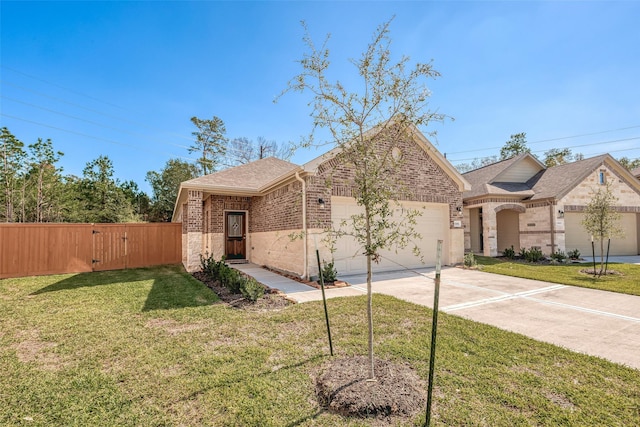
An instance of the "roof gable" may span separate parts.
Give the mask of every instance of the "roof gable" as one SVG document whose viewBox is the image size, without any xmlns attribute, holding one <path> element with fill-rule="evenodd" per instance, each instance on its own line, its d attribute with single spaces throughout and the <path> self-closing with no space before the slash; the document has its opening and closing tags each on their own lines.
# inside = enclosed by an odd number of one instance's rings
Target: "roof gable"
<svg viewBox="0 0 640 427">
<path fill-rule="evenodd" d="M 502 182 L 515 183 L 527 183 L 530 179 L 541 171 L 545 169 L 544 165 L 533 156 L 527 153 L 527 155 L 517 156 L 514 162 L 513 162 L 490 181 L 492 183 Z"/>
<path fill-rule="evenodd" d="M 522 197 L 529 197 L 534 194 L 526 183 L 534 176 L 544 169 L 544 165 L 537 160 L 534 156 L 529 153 L 524 153 L 517 156 L 504 160 L 496 162 L 463 174 L 464 178 L 468 180 L 471 184 L 471 189 L 464 193 L 464 198 L 472 198 L 490 194 L 511 195 Z"/>
<path fill-rule="evenodd" d="M 414 124 L 409 124 L 408 129 L 413 141 L 452 179 L 457 185 L 460 191 L 464 191 L 470 189 L 471 185 L 465 178 L 435 147 Z M 337 147 L 313 159 L 302 166 L 305 171 L 316 174 L 320 165 L 338 155 L 341 151 L 340 147 Z M 365 133 L 365 138 L 369 134 L 379 131 L 379 127 L 375 127 Z M 392 121 L 390 125 L 394 125 Z"/>
<path fill-rule="evenodd" d="M 464 174 L 465 178 L 473 183 L 472 190 L 464 193 L 463 198 L 467 199 L 490 195 L 513 196 L 521 199 L 540 200 L 553 198 L 560 199 L 573 189 L 589 175 L 605 164 L 622 176 L 627 176 L 631 184 L 640 192 L 640 182 L 631 178 L 631 173 L 622 167 L 614 158 L 607 154 L 557 166 L 546 168 L 530 153 L 492 164 Z M 537 169 L 539 170 L 525 182 L 518 181 Z M 516 169 L 523 172 L 519 175 L 512 172 Z M 528 169 L 528 174 L 522 173 Z M 540 168 L 536 167 L 536 163 Z"/>
</svg>

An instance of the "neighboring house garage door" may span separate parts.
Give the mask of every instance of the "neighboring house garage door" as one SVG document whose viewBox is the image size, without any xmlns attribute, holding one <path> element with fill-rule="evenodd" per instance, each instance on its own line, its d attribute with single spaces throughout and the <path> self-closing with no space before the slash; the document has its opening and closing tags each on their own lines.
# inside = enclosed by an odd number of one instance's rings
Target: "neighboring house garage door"
<svg viewBox="0 0 640 427">
<path fill-rule="evenodd" d="M 406 248 L 402 249 L 381 252 L 382 258 L 379 263 L 373 263 L 373 271 L 383 271 L 400 270 L 404 266 L 414 268 L 436 265 L 436 258 L 437 239 L 443 240 L 443 263 L 446 263 L 449 246 L 447 237 L 449 233 L 449 209 L 447 204 L 424 203 L 418 202 L 403 202 L 402 205 L 406 208 L 422 211 L 422 215 L 417 217 L 415 229 L 422 237 L 421 241 L 416 242 L 422 254 L 424 263 L 417 257 L 413 253 L 414 244 L 409 244 Z M 344 236 L 336 241 L 336 250 L 334 254 L 335 266 L 339 275 L 354 274 L 366 272 L 366 259 L 362 254 L 363 250 L 351 236 Z M 350 224 L 349 217 L 362 211 L 353 198 L 331 196 L 331 203 L 332 219 L 334 227 L 338 228 L 342 220 L 346 220 Z M 396 206 L 396 213 L 400 213 L 401 209 Z M 391 202 L 393 207 L 395 202 Z"/>
<path fill-rule="evenodd" d="M 591 238 L 582 225 L 582 221 L 584 217 L 584 213 L 565 213 L 565 245 L 567 252 L 578 248 L 582 256 L 591 256 L 592 252 L 591 242 Z M 614 256 L 619 255 L 638 255 L 638 235 L 636 213 L 622 213 L 619 224 L 624 232 L 624 238 L 611 238 L 610 255 Z M 595 247 L 596 256 L 600 255 L 599 244 L 597 241 Z M 605 254 L 606 252 L 606 240 L 605 242 Z"/>
</svg>

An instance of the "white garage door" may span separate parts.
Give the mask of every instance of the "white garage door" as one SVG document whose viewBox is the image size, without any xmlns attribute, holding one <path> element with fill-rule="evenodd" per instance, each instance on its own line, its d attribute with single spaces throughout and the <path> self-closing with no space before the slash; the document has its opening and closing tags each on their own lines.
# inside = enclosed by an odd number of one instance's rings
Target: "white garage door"
<svg viewBox="0 0 640 427">
<path fill-rule="evenodd" d="M 381 252 L 382 257 L 379 263 L 373 263 L 373 271 L 383 271 L 400 270 L 404 267 L 416 268 L 436 265 L 437 240 L 443 240 L 443 263 L 447 263 L 449 226 L 449 212 L 447 204 L 412 202 L 402 202 L 403 207 L 420 211 L 422 215 L 417 217 L 415 229 L 423 238 L 419 241 L 415 242 L 402 249 Z M 339 275 L 355 274 L 366 272 L 366 257 L 362 255 L 363 251 L 362 247 L 350 236 L 344 236 L 336 241 L 336 250 L 334 254 L 335 266 Z M 332 220 L 335 228 L 339 228 L 341 221 L 346 220 L 350 225 L 350 217 L 363 211 L 353 198 L 332 196 L 331 202 Z M 424 263 L 413 254 L 414 243 L 419 247 Z M 400 207 L 395 207 L 394 215 L 401 215 L 402 211 Z"/>
<path fill-rule="evenodd" d="M 591 242 L 591 238 L 585 230 L 581 223 L 584 217 L 584 213 L 565 213 L 565 245 L 567 252 L 578 248 L 582 256 L 591 256 L 592 252 Z M 611 238 L 610 256 L 623 255 L 638 255 L 638 235 L 636 213 L 623 213 L 619 223 L 624 233 L 624 238 Z M 596 257 L 600 255 L 599 243 L 596 241 L 595 248 Z M 605 240 L 605 254 L 606 252 L 606 242 Z"/>
</svg>

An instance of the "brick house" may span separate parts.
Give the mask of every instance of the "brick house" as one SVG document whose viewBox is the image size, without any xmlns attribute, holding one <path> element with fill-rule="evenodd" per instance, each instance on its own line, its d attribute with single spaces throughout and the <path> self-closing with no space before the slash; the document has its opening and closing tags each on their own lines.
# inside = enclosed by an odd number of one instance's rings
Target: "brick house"
<svg viewBox="0 0 640 427">
<path fill-rule="evenodd" d="M 624 237 L 611 239 L 610 255 L 640 255 L 640 181 L 608 154 L 548 168 L 532 155 L 527 153 L 462 174 L 472 184 L 472 188 L 464 193 L 465 250 L 490 256 L 496 256 L 512 245 L 516 251 L 522 248 L 538 247 L 547 255 L 555 251 L 567 251 L 578 249 L 582 255 L 590 255 L 592 251 L 590 237 L 581 225 L 584 210 L 592 195 L 600 186 L 609 183 L 617 200 L 616 209 L 621 215 L 621 225 L 624 231 Z"/>
<path fill-rule="evenodd" d="M 334 149 L 301 166 L 271 157 L 183 182 L 180 187 L 172 220 L 183 224 L 183 263 L 188 271 L 198 270 L 200 255 L 208 253 L 220 258 L 244 260 L 302 276 L 317 275 L 315 248 L 317 243 L 323 260 L 334 259 L 339 274 L 364 272 L 365 262 L 355 241 L 345 237 L 337 240 L 333 255 L 322 241 L 324 230 L 359 211 L 353 195 L 353 171 L 335 160 L 340 151 Z M 414 256 L 410 248 L 384 252 L 380 263 L 374 266 L 379 271 L 435 264 L 437 239 L 443 239 L 443 265 L 462 262 L 464 254 L 464 235 L 462 225 L 462 192 L 471 186 L 417 129 L 412 126 L 403 136 L 378 143 L 381 152 L 387 150 L 403 160 L 397 176 L 404 190 L 398 198 L 402 206 L 421 211 L 416 228 L 423 238 L 417 244 L 421 249 L 424 263 Z M 398 216 L 403 214 L 399 206 L 395 211 Z"/>
</svg>

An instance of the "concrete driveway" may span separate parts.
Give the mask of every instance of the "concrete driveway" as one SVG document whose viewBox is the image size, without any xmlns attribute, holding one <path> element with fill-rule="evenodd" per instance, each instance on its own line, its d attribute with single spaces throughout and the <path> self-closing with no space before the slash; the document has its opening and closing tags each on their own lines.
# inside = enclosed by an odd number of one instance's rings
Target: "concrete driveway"
<svg viewBox="0 0 640 427">
<path fill-rule="evenodd" d="M 605 358 L 640 370 L 640 297 L 532 280 L 516 278 L 460 268 L 446 268 L 442 270 L 439 307 L 442 311 L 518 333 L 576 351 Z M 411 272 L 376 273 L 374 277 L 373 291 L 432 308 L 435 273 L 433 269 L 423 269 Z M 326 291 L 329 297 L 356 295 L 366 293 L 366 276 L 360 275 L 341 278 L 350 283 L 351 287 Z M 320 290 L 287 295 L 301 302 L 320 299 Z"/>
</svg>

